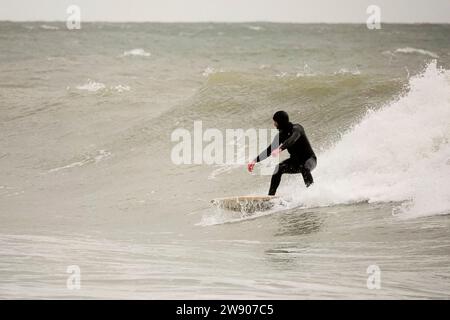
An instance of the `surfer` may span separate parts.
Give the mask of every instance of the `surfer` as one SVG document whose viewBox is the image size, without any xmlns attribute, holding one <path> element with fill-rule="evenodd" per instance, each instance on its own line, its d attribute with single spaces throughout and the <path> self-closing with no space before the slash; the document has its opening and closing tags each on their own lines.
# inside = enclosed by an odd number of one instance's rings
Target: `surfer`
<svg viewBox="0 0 450 320">
<path fill-rule="evenodd" d="M 275 195 L 277 189 L 280 183 L 282 174 L 294 174 L 301 173 L 303 177 L 306 188 L 313 184 L 313 178 L 310 172 L 316 167 L 317 161 L 316 156 L 305 133 L 304 128 L 299 124 L 292 124 L 289 120 L 288 114 L 284 111 L 278 111 L 273 115 L 274 125 L 279 131 L 272 144 L 252 161 L 248 163 L 248 171 L 252 172 L 256 163 L 265 159 L 271 155 L 275 157 L 283 151 L 287 149 L 291 157 L 283 161 L 277 166 L 272 176 L 269 192 L 269 195 Z"/>
</svg>

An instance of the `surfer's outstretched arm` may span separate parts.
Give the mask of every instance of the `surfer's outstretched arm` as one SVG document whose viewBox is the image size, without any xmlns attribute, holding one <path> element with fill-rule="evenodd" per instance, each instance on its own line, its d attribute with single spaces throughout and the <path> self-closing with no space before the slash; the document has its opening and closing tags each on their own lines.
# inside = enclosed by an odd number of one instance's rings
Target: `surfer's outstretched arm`
<svg viewBox="0 0 450 320">
<path fill-rule="evenodd" d="M 257 156 L 255 159 L 248 163 L 247 167 L 249 172 L 252 172 L 254 167 L 256 163 L 261 161 L 265 159 L 271 155 L 271 152 L 279 147 L 279 134 L 277 134 L 271 144 L 271 145 L 268 146 L 267 149 Z"/>
<path fill-rule="evenodd" d="M 257 156 L 254 161 L 257 162 L 259 162 L 265 159 L 271 155 L 272 150 L 274 150 L 279 147 L 279 134 L 277 134 L 271 144 L 271 145 L 268 146 L 267 149 Z"/>
</svg>

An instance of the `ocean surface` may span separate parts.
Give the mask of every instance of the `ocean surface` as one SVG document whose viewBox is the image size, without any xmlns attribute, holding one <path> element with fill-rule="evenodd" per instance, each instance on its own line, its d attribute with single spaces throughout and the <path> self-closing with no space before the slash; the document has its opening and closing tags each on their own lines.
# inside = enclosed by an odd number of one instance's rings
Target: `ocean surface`
<svg viewBox="0 0 450 320">
<path fill-rule="evenodd" d="M 382 30 L 370 30 L 363 25 L 244 23 L 235 24 L 83 23 L 81 30 L 67 30 L 64 23 L 0 22 L 0 298 L 149 299 L 361 299 L 421 299 L 450 297 L 450 25 L 382 25 Z M 247 173 L 245 165 L 173 164 L 171 133 L 178 128 L 192 130 L 194 121 L 202 121 L 204 128 L 272 128 L 272 113 L 281 109 L 288 111 L 293 121 L 303 124 L 318 157 L 314 186 L 306 189 L 300 175 L 284 176 L 278 192 L 287 202 L 269 211 L 248 216 L 211 207 L 211 198 L 268 193 L 270 176 Z M 78 268 L 79 289 L 70 286 L 72 265 Z M 373 270 L 377 270 L 377 288 L 368 285 Z"/>
</svg>

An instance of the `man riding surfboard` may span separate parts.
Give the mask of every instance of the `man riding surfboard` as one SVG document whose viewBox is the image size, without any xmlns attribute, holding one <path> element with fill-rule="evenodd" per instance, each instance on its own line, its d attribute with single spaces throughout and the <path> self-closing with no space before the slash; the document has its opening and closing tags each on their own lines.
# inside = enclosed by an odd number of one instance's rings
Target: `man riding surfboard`
<svg viewBox="0 0 450 320">
<path fill-rule="evenodd" d="M 277 166 L 272 176 L 268 195 L 274 196 L 281 180 L 281 176 L 286 173 L 291 174 L 301 173 L 303 177 L 306 188 L 313 184 L 313 178 L 311 172 L 316 166 L 317 162 L 317 158 L 306 135 L 304 128 L 299 124 L 292 124 L 289 120 L 288 114 L 284 111 L 278 111 L 273 115 L 274 125 L 279 131 L 272 144 L 252 161 L 248 163 L 248 171 L 252 172 L 256 163 L 265 159 L 271 155 L 276 156 L 283 151 L 287 149 L 291 157 L 283 161 Z"/>
</svg>

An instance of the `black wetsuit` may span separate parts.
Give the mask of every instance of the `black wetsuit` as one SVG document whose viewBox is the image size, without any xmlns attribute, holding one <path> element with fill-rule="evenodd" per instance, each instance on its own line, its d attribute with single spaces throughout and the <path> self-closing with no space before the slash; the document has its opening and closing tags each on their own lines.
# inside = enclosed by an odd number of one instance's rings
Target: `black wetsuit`
<svg viewBox="0 0 450 320">
<path fill-rule="evenodd" d="M 280 129 L 272 144 L 255 159 L 256 162 L 262 161 L 272 154 L 270 153 L 281 144 L 281 150 L 287 149 L 291 157 L 278 165 L 273 174 L 269 191 L 269 195 L 275 195 L 277 189 L 280 183 L 282 174 L 289 173 L 301 173 L 303 177 L 306 186 L 309 187 L 313 182 L 311 171 L 316 167 L 317 159 L 315 154 L 306 135 L 304 128 L 299 124 L 293 124 L 289 121 Z"/>
</svg>

